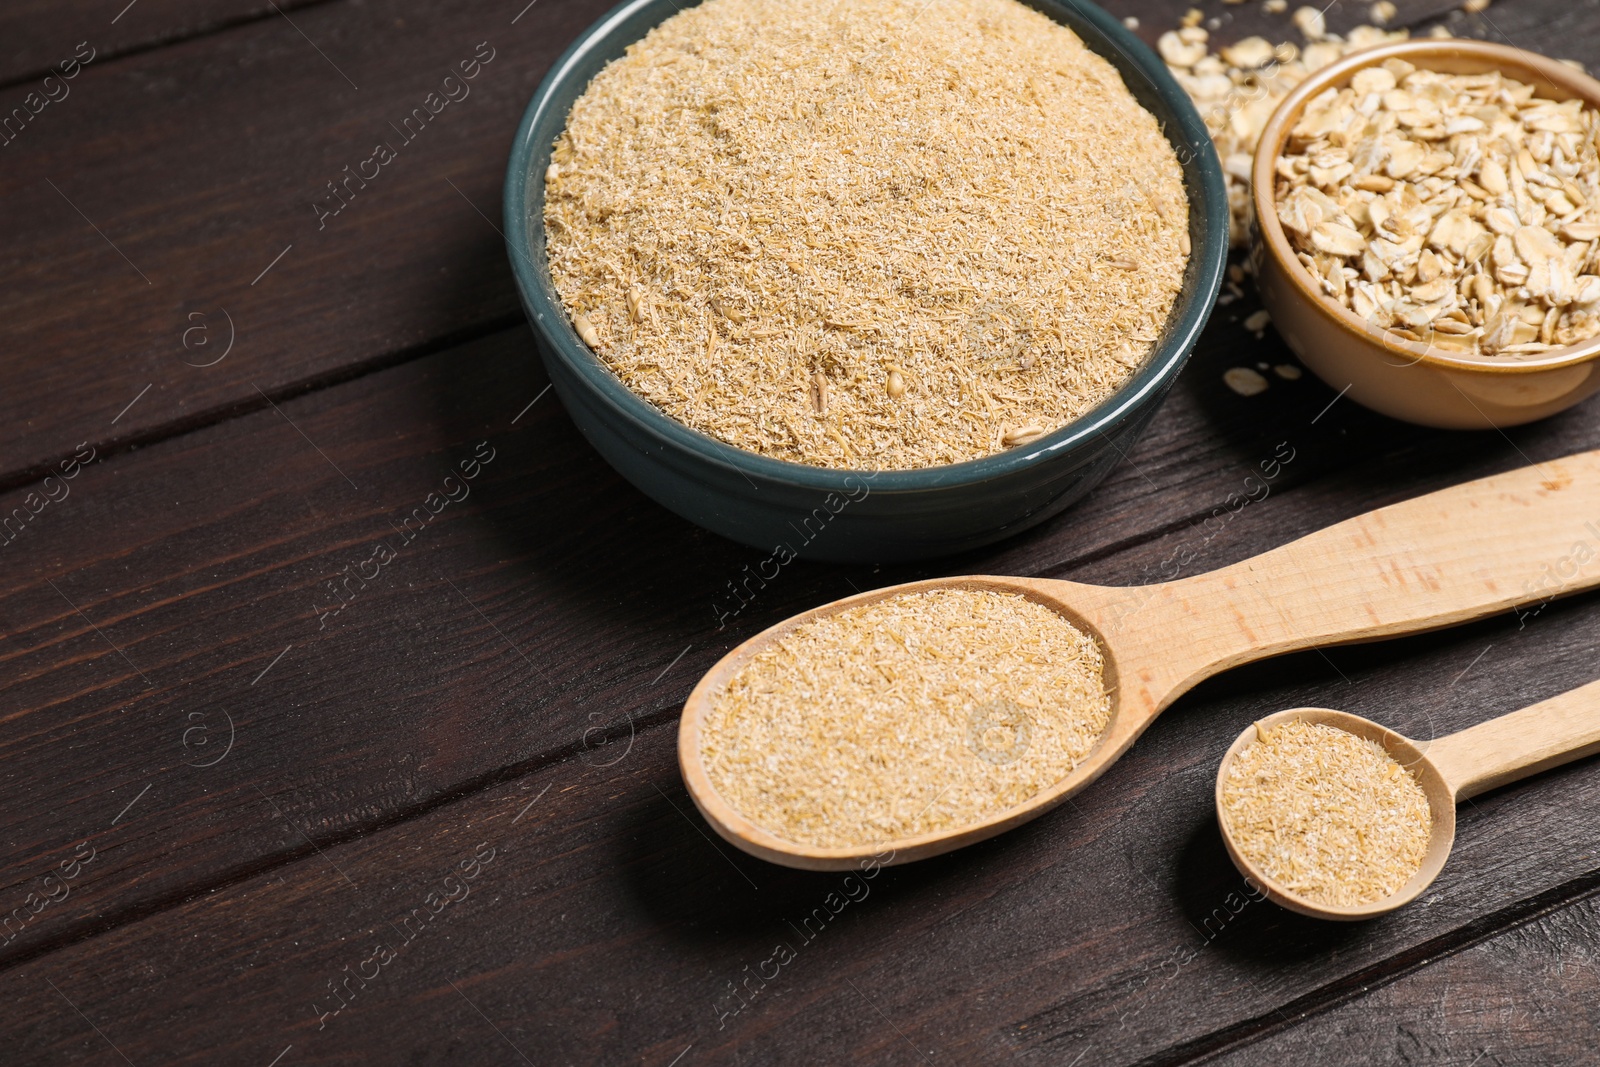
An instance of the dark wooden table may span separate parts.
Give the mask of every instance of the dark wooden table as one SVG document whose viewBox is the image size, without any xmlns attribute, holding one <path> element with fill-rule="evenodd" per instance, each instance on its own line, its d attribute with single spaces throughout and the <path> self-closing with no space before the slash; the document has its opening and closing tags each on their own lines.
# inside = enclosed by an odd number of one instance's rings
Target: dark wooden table
<svg viewBox="0 0 1600 1067">
<path fill-rule="evenodd" d="M 1596 404 L 1506 434 L 1425 432 L 1366 413 L 1307 375 L 1244 399 L 1223 386 L 1224 369 L 1291 359 L 1279 341 L 1242 330 L 1253 296 L 1219 309 L 1180 385 L 1128 461 L 1080 508 L 993 550 L 918 567 L 791 566 L 724 630 L 714 611 L 730 580 L 759 556 L 674 518 L 620 480 L 582 441 L 547 388 L 516 302 L 494 219 L 513 125 L 549 63 L 611 0 L 278 0 L 12 0 L 0 15 L 2 111 L 50 96 L 0 149 L 0 641 L 0 1063 L 17 1064 L 786 1063 L 1596 1063 L 1600 1012 L 1600 764 L 1585 761 L 1467 804 L 1451 864 L 1423 901 L 1378 922 L 1322 925 L 1252 900 L 1223 853 L 1209 800 L 1218 757 L 1253 717 L 1296 704 L 1344 707 L 1427 738 L 1596 678 L 1600 604 L 1588 596 L 1426 637 L 1291 656 L 1216 678 L 1180 702 L 1099 783 L 1053 814 L 965 852 L 881 873 L 806 936 L 796 932 L 843 880 L 761 864 L 715 839 L 694 812 L 674 766 L 675 719 L 692 682 L 730 646 L 784 616 L 859 588 L 945 573 L 998 572 L 1138 584 L 1181 551 L 1206 568 L 1243 558 L 1369 508 L 1480 475 L 1600 445 Z M 1400 18 L 1600 64 L 1600 2 L 1507 0 L 1474 17 L 1416 0 Z M 311 206 L 460 60 L 492 53 L 471 88 L 334 218 Z M 1293 40 L 1287 16 L 1206 0 L 1223 42 L 1258 31 Z M 475 455 L 482 473 L 408 539 L 395 527 Z M 1187 5 L 1166 0 L 1121 0 L 1151 42 Z M 1239 507 L 1245 478 L 1285 447 L 1293 454 L 1266 498 Z M 1335 3 L 1329 25 L 1348 28 L 1366 6 Z"/>
</svg>

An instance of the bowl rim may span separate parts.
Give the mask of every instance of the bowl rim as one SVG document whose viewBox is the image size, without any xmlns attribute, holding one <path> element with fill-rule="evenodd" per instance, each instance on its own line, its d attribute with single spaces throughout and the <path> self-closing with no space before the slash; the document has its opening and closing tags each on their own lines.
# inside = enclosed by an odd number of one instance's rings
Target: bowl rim
<svg viewBox="0 0 1600 1067">
<path fill-rule="evenodd" d="M 643 9 L 668 4 L 682 10 L 675 0 L 625 0 L 586 29 L 549 69 L 520 119 L 507 167 L 502 206 L 503 235 L 519 292 L 532 327 L 550 353 L 635 428 L 676 449 L 753 479 L 825 491 L 848 489 L 847 479 L 871 478 L 875 493 L 971 485 L 1018 474 L 1070 453 L 1097 435 L 1110 440 L 1108 433 L 1172 385 L 1209 319 L 1219 292 L 1228 254 L 1228 203 L 1221 168 L 1203 120 L 1162 60 L 1119 21 L 1087 0 L 1022 0 L 1026 5 L 1050 15 L 1041 6 L 1069 9 L 1145 78 L 1168 113 L 1165 132 L 1188 182 L 1191 167 L 1196 169 L 1198 196 L 1190 196 L 1190 217 L 1205 216 L 1204 240 L 1192 244 L 1190 257 L 1194 283 L 1180 288 L 1163 342 L 1118 390 L 1087 412 L 1028 445 L 953 464 L 907 469 L 821 467 L 778 459 L 724 443 L 669 416 L 628 388 L 578 337 L 555 292 L 545 263 L 534 263 L 531 228 L 543 222 L 525 209 L 531 182 L 542 191 L 543 169 L 537 167 L 552 145 L 535 143 L 534 133 L 592 51 L 611 46 L 611 34 Z M 1111 60 L 1087 35 L 1079 34 L 1092 51 Z"/>
<path fill-rule="evenodd" d="M 1558 347 L 1529 359 L 1498 360 L 1493 357 L 1454 355 L 1433 346 L 1393 338 L 1369 328 L 1353 311 L 1333 303 L 1320 290 L 1286 238 L 1275 207 L 1275 164 L 1294 122 L 1311 98 L 1350 79 L 1357 71 L 1378 65 L 1390 58 L 1402 58 L 1426 69 L 1427 55 L 1460 55 L 1517 78 L 1530 76 L 1585 100 L 1588 106 L 1600 109 L 1600 81 L 1547 57 L 1497 43 L 1457 38 L 1429 38 L 1394 42 L 1360 50 L 1310 74 L 1283 99 L 1265 124 L 1252 163 L 1252 196 L 1256 233 L 1287 279 L 1325 321 L 1408 362 L 1456 372 L 1499 375 L 1536 373 L 1575 366 L 1600 358 L 1600 334 L 1574 345 Z"/>
</svg>

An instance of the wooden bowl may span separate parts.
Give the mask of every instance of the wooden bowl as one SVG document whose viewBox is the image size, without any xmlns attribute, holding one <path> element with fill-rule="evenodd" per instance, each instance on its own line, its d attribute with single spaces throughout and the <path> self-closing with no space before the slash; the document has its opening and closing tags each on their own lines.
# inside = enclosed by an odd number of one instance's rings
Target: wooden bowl
<svg viewBox="0 0 1600 1067">
<path fill-rule="evenodd" d="M 1279 105 L 1262 133 L 1253 163 L 1253 200 L 1256 218 L 1252 254 L 1260 294 L 1280 334 L 1303 362 L 1327 384 L 1380 413 L 1421 425 L 1459 430 L 1512 426 L 1543 418 L 1572 406 L 1600 390 L 1600 337 L 1526 358 L 1465 356 L 1379 332 L 1323 294 L 1318 283 L 1298 260 L 1283 231 L 1274 203 L 1274 165 L 1308 101 L 1331 87 L 1344 87 L 1358 71 L 1397 57 L 1422 68 L 1450 73 L 1481 73 L 1494 70 L 1538 88 L 1539 95 L 1559 101 L 1579 97 L 1600 108 L 1600 82 L 1553 60 L 1503 45 L 1455 39 L 1430 39 L 1401 42 L 1358 52 L 1312 74 Z"/>
</svg>

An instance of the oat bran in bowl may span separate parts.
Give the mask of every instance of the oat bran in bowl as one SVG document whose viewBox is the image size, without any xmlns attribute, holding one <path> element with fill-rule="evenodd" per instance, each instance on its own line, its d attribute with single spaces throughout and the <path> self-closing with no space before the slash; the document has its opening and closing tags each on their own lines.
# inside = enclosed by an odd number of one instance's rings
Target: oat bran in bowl
<svg viewBox="0 0 1600 1067">
<path fill-rule="evenodd" d="M 1600 222 L 1600 199 L 1581 190 L 1600 191 L 1594 137 L 1600 126 L 1600 84 L 1569 66 L 1512 48 L 1476 41 L 1437 39 L 1403 42 L 1363 51 L 1313 73 L 1283 101 L 1263 132 L 1254 161 L 1255 263 L 1260 296 L 1285 340 L 1323 381 L 1376 411 L 1423 425 L 1464 430 L 1515 425 L 1552 415 L 1600 391 L 1600 331 L 1600 278 L 1600 242 L 1588 228 L 1591 216 Z M 1393 129 L 1371 140 L 1364 131 L 1336 135 L 1353 143 L 1321 152 L 1344 97 L 1337 94 L 1360 79 L 1359 96 L 1377 117 L 1393 112 Z M 1576 160 L 1556 156 L 1566 131 L 1582 145 Z M 1308 187 L 1334 203 L 1339 213 L 1303 191 Z M 1380 204 L 1383 245 L 1370 212 Z M 1545 261 L 1544 271 L 1529 270 L 1525 257 Z"/>
<path fill-rule="evenodd" d="M 891 199 L 915 194 L 918 178 L 936 183 L 960 171 L 962 144 L 925 138 L 907 174 L 847 180 L 797 216 L 741 217 L 739 207 L 673 235 L 659 216 L 628 231 L 631 243 L 657 270 L 644 278 L 618 255 L 583 258 L 544 226 L 548 183 L 559 209 L 563 188 L 578 188 L 567 208 L 613 221 L 633 203 L 676 204 L 649 183 L 683 183 L 686 218 L 710 202 L 694 185 L 708 174 L 737 181 L 741 172 L 719 157 L 632 178 L 567 187 L 586 167 L 557 148 L 586 89 L 624 68 L 607 65 L 678 12 L 670 0 L 637 0 L 597 23 L 556 66 L 531 104 L 507 174 L 506 235 L 522 298 L 552 381 L 581 431 L 626 478 L 681 516 L 747 544 L 817 559 L 898 559 L 947 553 L 993 541 L 1049 517 L 1086 493 L 1142 429 L 1176 376 L 1211 306 L 1225 252 L 1227 206 L 1202 123 L 1157 59 L 1108 16 L 1086 4 L 1040 3 L 1034 11 L 1003 0 L 1032 20 L 1049 14 L 1088 45 L 1104 81 L 1126 85 L 1149 122 L 1163 124 L 1188 206 L 1187 226 L 1167 234 L 1188 247 L 1180 278 L 1170 278 L 1166 319 L 1146 313 L 1134 339 L 1119 336 L 1090 354 L 1128 362 L 1106 396 L 1096 395 L 1092 373 L 1073 384 L 1065 374 L 1092 364 L 1057 358 L 1072 351 L 1066 317 L 1025 306 L 1097 272 L 1125 298 L 1145 264 L 1085 240 L 1078 274 L 1064 272 L 1071 232 L 1038 257 L 1054 270 L 1015 278 L 1009 291 L 981 272 L 984 240 L 973 243 L 972 264 L 944 251 L 964 247 L 901 227 L 894 235 L 909 258 L 897 265 L 858 234 L 829 229 L 869 208 L 873 194 Z M 1007 187 L 1007 169 L 983 157 L 988 197 L 971 197 L 967 224 L 982 239 L 1008 232 L 978 221 L 1050 202 L 1051 182 Z M 1065 203 L 1056 222 L 1122 207 L 1131 233 L 1158 232 L 1178 205 L 1159 205 L 1130 178 L 1111 201 Z M 828 255 L 874 268 L 856 281 L 894 280 L 909 305 L 904 315 L 853 319 L 849 271 L 828 272 Z M 754 258 L 746 286 L 675 287 L 674 277 L 703 282 L 701 240 Z M 1061 421 L 997 411 L 1029 393 L 1017 384 L 1031 372 L 1060 383 Z M 988 362 L 963 382 L 930 355 L 940 337 L 984 352 Z M 812 152 L 836 169 L 879 148 L 858 128 L 858 144 L 819 140 Z M 734 144 L 753 120 L 726 104 L 713 114 L 685 112 L 684 123 L 724 122 Z M 608 261 L 620 276 L 605 297 L 586 307 L 582 284 L 563 293 L 557 283 L 604 281 Z M 616 343 L 629 329 L 660 326 L 665 340 L 652 351 Z M 866 34 L 856 51 L 898 57 L 902 34 L 886 41 Z M 902 401 L 915 413 L 910 433 L 883 416 L 890 401 Z M 712 424 L 668 415 L 674 399 L 710 414 Z M 719 416 L 730 419 L 738 446 L 711 433 Z M 1025 87 L 1004 100 L 1007 107 L 1035 106 Z M 762 8 L 764 0 L 711 0 L 738 10 Z M 790 169 L 799 179 L 806 153 L 791 150 Z M 789 266 L 806 284 L 782 289 Z M 634 139 L 668 135 L 659 121 Z M 810 68 L 802 62 L 785 69 L 802 82 Z M 830 193 L 841 202 L 831 214 L 821 209 Z M 812 100 L 797 88 L 783 103 Z M 797 441 L 821 451 L 783 451 Z M 863 11 L 896 6 L 863 0 Z"/>
</svg>

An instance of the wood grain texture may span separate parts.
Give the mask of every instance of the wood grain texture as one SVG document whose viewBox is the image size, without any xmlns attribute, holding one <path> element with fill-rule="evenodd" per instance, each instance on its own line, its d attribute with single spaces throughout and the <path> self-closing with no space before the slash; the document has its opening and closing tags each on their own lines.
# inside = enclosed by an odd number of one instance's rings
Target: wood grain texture
<svg viewBox="0 0 1600 1067">
<path fill-rule="evenodd" d="M 98 849 L 98 875 L 30 921 L 4 951 L 14 962 L 313 852 L 312 845 L 376 832 L 437 806 L 628 732 L 627 723 L 670 723 L 690 682 L 738 637 L 848 588 L 916 574 L 797 566 L 718 633 L 715 606 L 753 554 L 698 532 L 635 495 L 591 455 L 546 396 L 509 434 L 506 425 L 544 386 L 517 332 L 304 398 L 85 469 L 72 483 L 73 496 L 40 512 L 31 531 L 5 549 L 14 586 L 1 603 L 14 682 L 6 690 L 6 887 L 20 906 L 81 839 Z M 981 560 L 949 564 L 1126 582 L 1229 562 L 1385 500 L 1460 479 L 1464 454 L 1490 470 L 1581 448 L 1600 433 L 1584 410 L 1504 438 L 1427 439 L 1337 404 L 1316 422 L 1332 395 L 1319 387 L 1276 393 L 1269 413 L 1220 386 L 1220 351 L 1202 356 L 1124 472 L 1080 509 Z M 320 583 L 360 561 L 483 438 L 500 450 L 461 511 L 448 510 L 323 632 L 315 609 L 336 602 Z M 1295 419 L 1309 433 L 1266 497 L 1226 503 L 1246 475 Z M 223 764 L 205 769 L 222 738 L 228 713 L 241 737 Z M 1340 475 L 1326 471 L 1385 444 L 1396 450 Z M 263 792 L 283 810 L 283 822 L 258 820 Z M 175 824 L 188 844 L 171 847 Z"/>
<path fill-rule="evenodd" d="M 1348 708 L 1425 740 L 1592 680 L 1600 618 L 1589 596 L 1389 645 L 1306 652 L 1210 680 L 1173 707 L 1098 784 L 1044 819 L 958 855 L 878 873 L 859 901 L 837 876 L 782 871 L 719 848 L 691 810 L 671 760 L 671 727 L 688 686 L 732 643 L 791 613 L 860 588 L 936 574 L 992 571 L 1125 585 L 1180 577 L 1237 561 L 1386 502 L 1600 444 L 1594 405 L 1509 434 L 1433 435 L 1359 411 L 1307 376 L 1242 399 L 1221 384 L 1224 368 L 1287 362 L 1283 346 L 1237 328 L 1250 303 L 1221 308 L 1173 398 L 1127 461 L 1084 506 L 1021 538 L 931 569 L 791 566 L 719 632 L 714 621 L 757 554 L 703 534 L 634 494 L 586 448 L 542 389 L 492 225 L 508 134 L 545 66 L 607 3 L 496 4 L 318 4 L 190 39 L 187 0 L 139 0 L 157 37 L 128 37 L 0 153 L 1 517 L 24 507 L 26 530 L 0 556 L 0 921 L 0 1033 L 9 1063 L 521 1062 L 900 1062 L 1179 1063 L 1262 1038 L 1293 1062 L 1328 1055 L 1325 1032 L 1288 1028 L 1422 962 L 1579 899 L 1600 884 L 1600 783 L 1591 759 L 1467 803 L 1452 864 L 1423 902 L 1374 925 L 1336 930 L 1248 902 L 1209 817 L 1215 760 L 1250 719 L 1298 703 Z M 484 40 L 497 50 L 472 89 L 320 231 L 310 200 Z M 1451 26 L 1594 64 L 1600 54 L 1595 5 L 1526 1 L 1449 19 Z M 484 440 L 495 450 L 466 500 L 414 518 Z M 1289 22 L 1251 5 L 1206 4 L 1220 42 Z M 76 33 L 74 4 L 48 29 L 0 37 L 27 65 Z M 41 480 L 83 441 L 107 457 L 75 475 L 67 498 L 43 504 Z M 336 1017 L 329 985 L 369 966 L 392 929 L 394 955 Z M 780 977 L 732 995 L 808 917 Z M 1150 41 L 1187 5 L 1137 1 Z M 1512 991 L 1541 965 L 1525 956 L 1482 980 Z M 349 579 L 390 538 L 397 551 L 372 580 Z M 480 841 L 499 851 L 468 884 L 460 866 Z M 1483 1029 L 1512 1045 L 1539 1040 L 1503 1022 Z M 226 308 L 237 344 L 211 367 L 223 337 Z"/>
<path fill-rule="evenodd" d="M 170 771 L 184 784 L 173 794 L 155 786 L 116 825 L 161 825 L 181 797 L 199 848 L 128 854 L 129 868 L 0 945 L 1 960 L 83 933 L 304 847 L 294 836 L 239 828 L 235 807 L 289 777 L 305 785 L 290 809 L 321 837 L 363 832 L 495 778 L 625 730 L 630 719 L 674 717 L 691 683 L 730 645 L 770 623 L 844 592 L 933 572 L 793 565 L 745 607 L 734 590 L 760 555 L 703 533 L 645 500 L 605 467 L 565 421 L 520 329 L 87 467 L 58 504 L 30 488 L 0 496 L 0 516 L 40 508 L 3 551 L 7 582 L 0 598 L 6 680 L 0 750 L 16 774 L 5 784 L 0 891 L 25 888 L 52 850 L 108 825 L 145 785 Z M 1054 573 L 1194 522 L 1209 528 L 1188 538 L 1199 561 L 1276 535 L 1250 518 L 1279 510 L 1289 487 L 1350 458 L 1344 432 L 1354 425 L 1372 448 L 1413 440 L 1412 432 L 1336 405 L 1246 512 L 1228 509 L 1254 464 L 1234 457 L 1271 453 L 1287 419 L 1308 423 L 1333 395 L 1302 380 L 1283 392 L 1271 417 L 1222 386 L 1215 356 L 1204 356 L 1124 468 L 1083 507 L 1028 536 L 951 566 Z M 463 503 L 448 505 L 368 588 L 342 585 L 403 523 L 485 439 L 497 453 Z M 1560 451 L 1590 428 L 1576 415 L 1526 447 Z M 227 735 L 230 715 L 240 736 L 225 778 L 205 767 Z M 1148 581 L 1162 557 L 1125 560 L 1124 580 Z M 69 754 L 81 748 L 106 755 L 80 766 Z M 1516 461 L 1501 442 L 1483 461 Z M 324 626 L 317 610 L 336 606 L 351 601 Z"/>
<path fill-rule="evenodd" d="M 222 33 L 82 70 L 65 99 L 44 109 L 8 146 L 0 180 L 0 310 L 9 355 L 0 402 L 0 482 L 26 471 L 39 478 L 49 463 L 79 443 L 135 442 L 262 405 L 261 392 L 276 396 L 395 362 L 520 319 L 496 220 L 506 151 L 519 116 L 549 63 L 610 2 L 578 0 L 537 5 L 513 26 L 517 7 L 475 0 L 449 6 L 324 4 Z M 381 141 L 398 153 L 369 181 L 349 177 Z M 459 81 L 462 63 L 477 64 L 475 78 Z M 440 95 L 453 72 L 456 102 Z"/>
<path fill-rule="evenodd" d="M 509 434 L 506 424 L 544 387 L 520 330 L 89 467 L 8 553 L 18 585 L 0 604 L 16 681 L 6 692 L 6 891 L 19 907 L 84 839 L 97 851 L 66 900 L 45 906 L 6 949 L 19 983 L 54 961 L 133 937 L 145 1001 L 107 1007 L 130 1026 L 178 1009 L 144 938 L 173 941 L 164 924 L 198 891 L 221 903 L 239 891 L 297 959 L 323 936 L 331 954 L 342 937 L 302 923 L 307 902 L 260 893 L 344 848 L 380 842 L 422 865 L 455 861 L 415 847 L 409 826 L 550 790 L 595 837 L 541 845 L 526 893 L 552 907 L 602 909 L 595 955 L 551 956 L 522 911 L 494 918 L 491 935 L 555 982 L 527 986 L 561 1010 L 543 1032 L 577 1062 L 605 1062 L 628 1045 L 703 1024 L 706 974 L 742 968 L 775 926 L 806 914 L 814 879 L 722 927 L 725 899 L 702 890 L 746 884 L 709 846 L 676 780 L 669 733 L 682 693 L 729 641 L 846 587 L 912 576 L 799 566 L 717 634 L 711 597 L 752 554 L 699 533 L 635 495 L 587 451 L 546 396 Z M 1220 678 L 1175 708 L 1099 785 L 1041 822 L 959 856 L 913 867 L 904 912 L 951 926 L 956 938 L 863 928 L 909 966 L 890 1002 L 979 1062 L 998 1054 L 995 1033 L 1051 1062 L 1076 1033 L 1097 1034 L 1125 1063 L 1219 1033 L 1272 1009 L 1271 990 L 1304 997 L 1345 975 L 1600 868 L 1585 840 L 1600 798 L 1552 784 L 1506 794 L 1535 800 L 1504 833 L 1513 839 L 1559 823 L 1575 835 L 1512 862 L 1463 836 L 1451 895 L 1407 917 L 1409 935 L 1371 932 L 1345 971 L 1318 931 L 1268 924 L 1261 943 L 1310 938 L 1298 969 L 1249 956 L 1170 991 L 1182 1004 L 1149 1011 L 1141 992 L 1236 888 L 1209 819 L 1209 774 L 1241 723 L 1277 707 L 1335 702 L 1424 739 L 1495 709 L 1495 687 L 1462 689 L 1461 675 L 1496 668 L 1501 711 L 1579 681 L 1600 634 L 1587 598 L 1404 644 L 1306 654 Z M 1173 560 L 1195 569 L 1233 561 L 1380 502 L 1463 477 L 1463 443 L 1481 471 L 1581 449 L 1600 432 L 1586 409 L 1505 438 L 1428 438 L 1329 473 L 1356 457 L 1337 406 L 1311 428 L 1327 397 L 1308 390 L 1298 417 L 1320 437 L 1284 468 L 1324 472 L 1195 526 L 1141 500 L 1151 487 L 1139 474 L 1109 484 L 1086 507 L 994 552 L 995 566 L 1132 582 Z M 1228 457 L 1274 447 L 1277 422 L 1226 418 L 1240 407 L 1201 362 L 1128 466 L 1147 471 L 1194 424 L 1235 427 L 1210 453 L 1161 468 L 1164 505 L 1202 515 L 1252 468 Z M 447 509 L 321 632 L 318 583 L 358 560 L 482 438 L 498 449 L 460 513 Z M 680 998 L 584 1052 L 598 1025 L 568 994 L 601 983 L 620 1004 L 651 995 L 662 973 Z M 920 1014 L 924 971 L 959 998 L 976 981 L 1016 1030 L 970 1012 L 951 1024 Z M 895 1057 L 864 1013 L 856 1037 L 821 1034 L 769 1055 Z M 239 1040 L 239 1021 L 265 1002 L 219 973 L 194 988 L 228 988 L 228 1029 L 196 1031 L 194 1049 Z M 573 782 L 626 751 L 628 769 L 649 743 L 657 754 L 637 778 L 585 792 Z M 843 988 L 839 976 L 884 978 L 849 941 L 803 1000 Z M 668 965 L 681 921 L 712 930 L 687 972 Z M 387 1041 L 445 1050 L 427 1024 L 397 1031 L 387 1011 L 371 1021 Z M 204 769 L 221 738 L 220 710 L 234 716 L 240 739 L 222 763 Z M 986 974 L 992 949 L 1027 964 L 1015 979 Z M 634 958 L 652 992 L 603 978 Z M 663 849 L 640 873 L 621 861 L 644 839 Z M 815 1021 L 784 1016 L 774 1042 L 798 1041 Z M 233 927 L 234 947 L 258 960 L 273 950 Z M 738 858 L 758 885 L 791 876 Z M 1040 928 L 1040 916 L 1065 908 L 1072 919 Z M 537 887 L 578 886 L 571 903 Z M 332 977 L 293 972 L 287 986 Z"/>
<path fill-rule="evenodd" d="M 1209 1062 L 1228 1067 L 1293 1062 L 1309 1048 L 1317 1049 L 1326 1062 L 1360 1062 L 1377 1066 L 1425 1064 L 1459 1067 L 1526 1067 L 1593 1062 L 1595 1037 L 1600 1025 L 1600 903 L 1591 895 L 1580 902 L 1505 931 L 1360 996 L 1354 996 L 1336 1008 Z"/>
<path fill-rule="evenodd" d="M 1335 921 L 1364 921 L 1395 911 L 1427 892 L 1449 857 L 1454 842 L 1457 805 L 1483 793 L 1600 752 L 1600 680 L 1567 691 L 1526 707 L 1420 744 L 1378 723 L 1342 710 L 1318 708 L 1287 709 L 1261 718 L 1243 729 L 1223 757 L 1216 774 L 1215 808 L 1226 849 L 1234 865 L 1274 903 L 1306 916 Z M 1408 880 L 1382 897 L 1355 904 L 1335 904 L 1310 898 L 1278 880 L 1244 850 L 1229 828 L 1226 784 L 1235 775 L 1234 762 L 1257 741 L 1294 722 L 1330 727 L 1373 742 L 1411 772 L 1425 795 L 1432 825 L 1425 854 Z"/>
<path fill-rule="evenodd" d="M 718 634 L 714 604 L 753 553 L 701 533 L 642 500 L 593 457 L 546 397 L 510 432 L 509 421 L 543 388 L 521 330 L 86 468 L 5 554 L 13 587 L 0 603 L 14 680 L 6 692 L 6 889 L 21 906 L 82 839 L 98 850 L 88 877 L 18 930 L 4 957 L 14 961 L 174 906 L 206 886 L 226 886 L 343 840 L 379 833 L 557 759 L 608 761 L 630 723 L 670 723 L 689 684 L 733 639 L 848 587 L 913 575 L 799 565 Z M 1080 510 L 994 552 L 994 566 L 1131 582 L 1180 558 L 1187 569 L 1225 563 L 1379 502 L 1462 477 L 1456 439 L 1416 448 L 1413 435 L 1338 405 L 1310 428 L 1330 396 L 1317 389 L 1274 396 L 1323 442 L 1297 451 L 1274 485 L 1357 457 L 1340 430 L 1362 425 L 1365 450 L 1401 445 L 1385 458 L 1229 509 L 1224 502 L 1248 469 L 1231 456 L 1271 450 L 1283 425 L 1228 392 L 1204 357 L 1120 476 Z M 448 510 L 320 631 L 316 608 L 337 603 L 321 583 L 369 553 L 480 439 L 499 450 L 459 512 Z M 1480 467 L 1505 467 L 1579 448 L 1600 433 L 1586 410 L 1504 439 L 1480 440 Z M 1149 530 L 1148 477 L 1160 477 L 1166 507 L 1209 519 L 1210 527 Z M 1216 437 L 1213 454 L 1189 449 L 1189 467 L 1162 459 L 1180 438 Z M 224 735 L 225 711 L 239 731 L 227 760 L 206 769 Z M 994 892 L 1021 874 L 1000 868 L 981 877 Z M 1160 782 L 1172 766 L 1143 765 Z"/>
<path fill-rule="evenodd" d="M 1588 567 L 1600 554 L 1600 450 L 1590 450 L 1461 484 L 1368 512 L 1224 568 L 1171 581 L 1129 588 L 999 575 L 959 575 L 879 588 L 811 608 L 738 645 L 702 678 L 685 703 L 679 727 L 679 764 L 697 808 L 727 842 L 764 860 L 812 870 L 847 870 L 868 857 L 888 850 L 907 863 L 980 842 L 1053 808 L 1101 775 L 1172 701 L 1203 679 L 1232 667 L 1292 651 L 1395 637 L 1536 606 L 1549 596 L 1578 594 L 1600 584 L 1600 566 Z M 781 645 L 794 630 L 833 614 L 893 598 L 969 587 L 1026 596 L 1086 626 L 1103 647 L 1112 718 L 1093 748 L 1068 774 L 1020 803 L 974 822 L 904 839 L 823 846 L 789 840 L 754 823 L 720 796 L 702 759 L 703 727 L 724 688 L 759 655 Z M 1600 734 L 1600 715 L 1578 715 L 1581 699 L 1543 712 L 1552 718 L 1544 746 L 1526 737 L 1527 765 L 1547 765 L 1555 752 L 1581 751 Z M 1453 764 L 1468 784 L 1515 768 L 1456 757 Z M 1528 734 L 1532 713 L 1489 735 L 1487 749 L 1505 749 L 1507 738 Z M 1454 804 L 1453 788 L 1442 803 Z"/>
<path fill-rule="evenodd" d="M 265 18 L 279 19 L 310 5 L 331 0 L 139 0 L 100 4 L 85 0 L 13 0 L 0 9 L 0 86 L 41 81 L 72 55 L 80 42 L 88 41 L 101 61 L 157 48 Z"/>
<path fill-rule="evenodd" d="M 1600 752 L 1600 683 L 1592 683 L 1430 743 L 1425 751 L 1459 799 L 1467 799 L 1568 761 Z"/>
<path fill-rule="evenodd" d="M 1325 702 L 1348 691 L 1424 708 L 1444 728 L 1483 714 L 1486 693 L 1443 708 L 1431 703 L 1481 647 L 1511 627 L 1481 624 L 1476 633 L 1435 634 L 1395 647 L 1339 650 L 1338 672 L 1310 655 L 1236 673 L 1187 700 L 1076 804 L 975 849 L 864 878 L 788 871 L 747 859 L 706 837 L 676 779 L 669 727 L 643 729 L 610 767 L 569 759 L 377 833 L 338 844 L 4 973 L 0 986 L 16 1009 L 10 1043 L 34 1063 L 98 1049 L 99 1039 L 60 999 L 64 993 L 134 1062 L 265 1062 L 291 1043 L 299 1063 L 510 1058 L 506 1038 L 537 1062 L 667 1062 L 691 1044 L 698 1063 L 920 1062 L 1003 1063 L 1140 1062 L 1273 1017 L 1283 1005 L 1340 999 L 1383 967 L 1413 963 L 1482 936 L 1473 925 L 1484 917 L 1514 915 L 1530 897 L 1592 887 L 1600 870 L 1589 827 L 1600 814 L 1600 770 L 1591 761 L 1487 797 L 1464 813 L 1459 856 L 1424 904 L 1356 929 L 1309 922 L 1253 901 L 1222 853 L 1208 803 L 1216 753 L 1244 720 L 1283 703 Z M 1576 602 L 1520 638 L 1519 668 L 1560 684 L 1574 672 L 1574 645 L 1600 641 L 1600 614 Z M 479 879 L 408 944 L 405 919 L 433 893 L 462 892 L 446 880 L 482 841 L 498 853 Z M 278 827 L 282 793 L 240 803 L 241 814 Z M 345 990 L 349 1007 L 323 1022 L 348 967 L 380 978 Z M 171 847 L 175 825 L 125 843 L 137 851 Z M 367 964 L 381 944 L 398 956 L 392 966 Z"/>
</svg>

